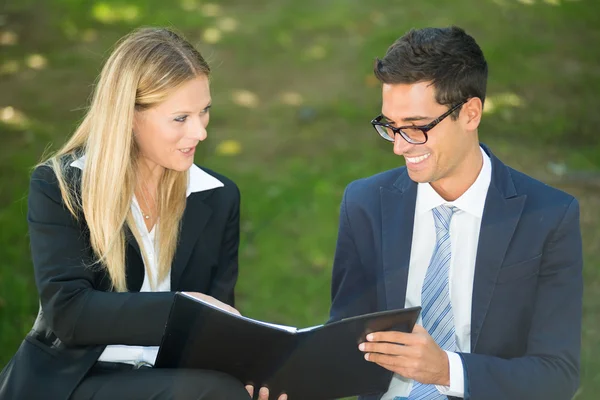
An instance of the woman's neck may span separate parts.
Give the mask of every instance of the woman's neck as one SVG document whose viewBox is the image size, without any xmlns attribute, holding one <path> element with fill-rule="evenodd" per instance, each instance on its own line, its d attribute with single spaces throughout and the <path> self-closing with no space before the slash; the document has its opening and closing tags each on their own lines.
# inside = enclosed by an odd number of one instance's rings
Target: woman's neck
<svg viewBox="0 0 600 400">
<path fill-rule="evenodd" d="M 163 167 L 144 158 L 142 158 L 138 161 L 136 174 L 137 178 L 135 193 L 148 232 L 151 231 L 158 218 L 158 185 L 164 171 Z"/>
<path fill-rule="evenodd" d="M 146 190 L 150 191 L 152 193 L 156 193 L 158 188 L 158 184 L 164 172 L 164 167 L 161 166 L 143 157 L 139 160 L 138 165 L 137 175 L 140 183 L 145 186 Z"/>
</svg>

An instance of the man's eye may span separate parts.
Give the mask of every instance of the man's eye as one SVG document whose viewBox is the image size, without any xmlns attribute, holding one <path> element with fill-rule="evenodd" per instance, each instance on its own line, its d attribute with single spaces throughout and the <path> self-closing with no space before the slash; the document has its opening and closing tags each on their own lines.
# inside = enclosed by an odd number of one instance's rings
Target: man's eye
<svg viewBox="0 0 600 400">
<path fill-rule="evenodd" d="M 186 118 L 187 120 L 187 115 L 183 115 L 183 116 L 178 117 L 174 119 L 177 122 L 185 122 Z"/>
</svg>

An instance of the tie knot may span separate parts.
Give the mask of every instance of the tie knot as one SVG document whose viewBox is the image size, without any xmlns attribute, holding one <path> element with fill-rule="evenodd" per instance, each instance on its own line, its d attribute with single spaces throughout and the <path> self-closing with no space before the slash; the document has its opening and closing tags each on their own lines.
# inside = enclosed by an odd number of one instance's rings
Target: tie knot
<svg viewBox="0 0 600 400">
<path fill-rule="evenodd" d="M 441 205 L 433 209 L 434 220 L 435 222 L 436 230 L 442 230 L 449 233 L 450 224 L 453 214 L 459 209 L 454 206 Z"/>
</svg>

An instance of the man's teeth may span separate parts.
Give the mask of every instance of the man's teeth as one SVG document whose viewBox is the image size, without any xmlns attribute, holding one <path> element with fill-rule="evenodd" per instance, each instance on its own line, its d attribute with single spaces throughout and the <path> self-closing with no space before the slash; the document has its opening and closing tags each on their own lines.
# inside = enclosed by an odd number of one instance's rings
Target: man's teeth
<svg viewBox="0 0 600 400">
<path fill-rule="evenodd" d="M 426 159 L 430 156 L 430 152 L 426 154 L 421 156 L 415 157 L 405 157 L 408 162 L 411 163 L 418 163 Z"/>
</svg>

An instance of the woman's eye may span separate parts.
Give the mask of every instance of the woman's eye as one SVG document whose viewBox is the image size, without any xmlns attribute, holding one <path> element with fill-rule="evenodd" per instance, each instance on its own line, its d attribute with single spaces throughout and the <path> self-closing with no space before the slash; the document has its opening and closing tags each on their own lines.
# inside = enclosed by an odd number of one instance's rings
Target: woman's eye
<svg viewBox="0 0 600 400">
<path fill-rule="evenodd" d="M 183 116 L 178 117 L 174 119 L 177 122 L 185 122 L 186 118 L 187 120 L 187 115 L 183 115 Z"/>
<path fill-rule="evenodd" d="M 210 109 L 213 106 L 211 105 L 207 106 L 204 110 L 202 110 L 203 115 L 204 114 L 208 113 Z"/>
</svg>

